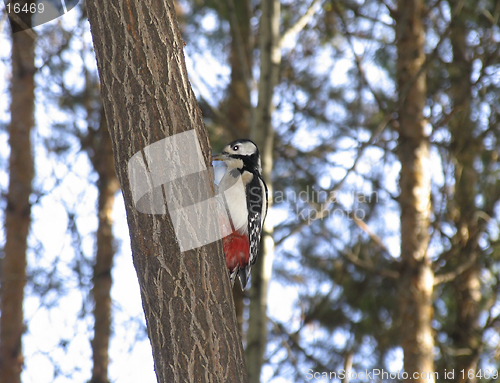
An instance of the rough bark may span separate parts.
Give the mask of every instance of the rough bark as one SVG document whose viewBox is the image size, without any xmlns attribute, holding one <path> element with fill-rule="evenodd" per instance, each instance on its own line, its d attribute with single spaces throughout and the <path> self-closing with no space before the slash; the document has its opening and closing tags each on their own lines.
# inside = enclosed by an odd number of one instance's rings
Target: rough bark
<svg viewBox="0 0 500 383">
<path fill-rule="evenodd" d="M 268 187 L 269 197 L 271 198 L 273 190 L 271 176 L 273 165 L 274 132 L 272 125 L 273 99 L 274 91 L 279 79 L 279 71 L 281 60 L 281 53 L 279 44 L 280 6 L 279 0 L 262 0 L 261 5 L 261 12 L 259 41 L 260 57 L 260 72 L 258 102 L 252 128 L 252 137 L 260 149 L 263 169 L 263 177 Z M 252 278 L 250 296 L 250 308 L 249 325 L 247 336 L 246 358 L 250 382 L 255 383 L 260 382 L 260 374 L 264 360 L 264 356 L 267 344 L 267 298 L 274 256 L 273 230 L 268 219 L 264 225 L 264 230 L 259 259 L 252 269 Z"/>
<path fill-rule="evenodd" d="M 417 373 L 418 378 L 407 380 L 414 382 L 429 382 L 434 380 L 423 379 L 420 372 L 434 372 L 433 355 L 434 340 L 431 324 L 433 316 L 432 299 L 434 275 L 428 253 L 430 214 L 431 210 L 430 199 L 430 174 L 429 143 L 425 133 L 425 120 L 423 115 L 426 93 L 425 73 L 419 73 L 425 60 L 424 47 L 425 34 L 423 23 L 423 0 L 399 0 L 396 15 L 396 32 L 398 59 L 397 64 L 397 79 L 400 101 L 400 108 L 398 112 L 399 132 L 399 157 L 401 164 L 400 179 L 401 235 L 401 258 L 402 262 L 400 295 L 401 303 L 401 324 L 402 346 L 404 353 L 404 368 L 410 377 Z"/>
<path fill-rule="evenodd" d="M 451 147 L 455 157 L 455 194 L 451 212 L 457 228 L 455 242 L 458 247 L 457 256 L 454 260 L 457 266 L 478 258 L 479 247 L 478 242 L 480 229 L 478 223 L 476 201 L 476 188 L 478 177 L 474 164 L 481 151 L 480 142 L 474 136 L 474 124 L 470 117 L 472 58 L 467 46 L 467 40 L 466 11 L 464 10 L 451 20 L 450 39 L 452 44 L 454 60 L 450 65 L 450 94 L 454 102 L 455 114 L 449 125 L 452 138 L 452 143 Z M 457 312 L 452 336 L 457 355 L 455 362 L 455 371 L 465 370 L 465 376 L 469 376 L 468 371 L 472 369 L 475 378 L 481 344 L 481 337 L 478 325 L 478 316 L 480 311 L 481 291 L 481 284 L 478 265 L 474 265 L 468 270 L 458 276 L 453 282 L 457 300 L 456 304 Z M 466 380 L 472 383 L 478 382 L 476 378 Z"/>
<path fill-rule="evenodd" d="M 31 222 L 31 207 L 30 198 L 34 173 L 34 164 L 31 140 L 31 133 L 34 123 L 34 75 L 36 70 L 34 63 L 34 32 L 26 27 L 31 27 L 31 15 L 20 13 L 15 20 L 11 20 L 12 32 L 12 56 L 11 104 L 10 108 L 11 120 L 8 127 L 10 148 L 9 169 L 9 184 L 5 217 L 5 225 L 6 239 L 2 263 L 0 318 L 0 383 L 20 383 L 23 365 L 22 338 L 25 328 L 23 320 L 23 310 L 24 288 L 26 281 L 26 259 L 27 243 Z"/>
<path fill-rule="evenodd" d="M 100 125 L 97 130 L 89 129 L 87 146 L 90 151 L 90 158 L 93 166 L 98 175 L 97 187 L 98 191 L 98 226 L 96 236 L 96 252 L 94 269 L 92 294 L 94 301 L 94 337 L 91 343 L 93 359 L 93 365 L 91 383 L 108 383 L 109 346 L 111 331 L 111 323 L 112 317 L 111 306 L 112 268 L 115 251 L 114 242 L 112 214 L 115 195 L 119 188 L 114 166 L 113 154 L 111 141 L 104 113 L 102 111 Z"/>
<path fill-rule="evenodd" d="M 183 53 L 183 43 L 178 30 L 174 7 L 171 1 L 106 1 L 88 0 L 87 5 L 100 76 L 102 96 L 113 146 L 116 171 L 125 200 L 134 264 L 137 272 L 158 382 L 247 382 L 241 341 L 235 316 L 230 284 L 220 241 L 181 253 L 170 214 L 157 215 L 140 213 L 134 206 L 127 166 L 131 157 L 149 145 L 172 135 L 194 129 L 199 140 L 206 168 L 210 167 L 210 147 L 199 109 L 188 80 Z M 209 176 L 205 183 L 192 193 L 210 194 L 213 181 Z M 175 151 L 175 155 L 189 162 L 192 155 Z M 159 169 L 166 173 L 169 169 Z"/>
</svg>

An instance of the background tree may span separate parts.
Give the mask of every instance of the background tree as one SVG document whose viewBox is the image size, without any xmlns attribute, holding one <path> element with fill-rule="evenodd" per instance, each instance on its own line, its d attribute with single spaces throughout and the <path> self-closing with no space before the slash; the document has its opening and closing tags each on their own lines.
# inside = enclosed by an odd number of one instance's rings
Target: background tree
<svg viewBox="0 0 500 383">
<path fill-rule="evenodd" d="M 427 376 L 422 377 L 420 372 L 434 372 L 433 340 L 431 323 L 433 318 L 432 300 L 434 277 L 428 250 L 430 235 L 430 219 L 431 209 L 430 194 L 431 184 L 429 143 L 427 138 L 424 111 L 426 92 L 425 72 L 423 66 L 425 62 L 424 44 L 425 40 L 425 32 L 423 26 L 423 2 L 418 0 L 407 2 L 399 1 L 396 16 L 396 37 L 398 58 L 397 65 L 398 102 L 399 144 L 398 152 L 401 164 L 399 185 L 400 189 L 399 201 L 401 212 L 401 257 L 400 276 L 401 322 L 402 346 L 404 354 L 404 370 L 414 379 L 413 373 L 418 373 L 416 382 L 428 382 Z"/>
<path fill-rule="evenodd" d="M 111 273 L 115 251 L 115 241 L 112 229 L 113 223 L 112 214 L 115 195 L 119 188 L 118 182 L 115 171 L 111 141 L 103 110 L 100 114 L 99 126 L 95 130 L 89 129 L 89 134 L 86 138 L 86 149 L 90 151 L 89 156 L 98 175 L 98 226 L 96 236 L 96 252 L 94 269 L 92 294 L 94 299 L 94 336 L 91 343 L 93 356 L 92 383 L 108 383 L 108 373 L 109 357 L 108 353 L 111 334 L 112 312 L 111 297 L 112 277 Z"/>
<path fill-rule="evenodd" d="M 274 105 L 275 88 L 279 81 L 279 73 L 281 61 L 281 48 L 279 44 L 280 34 L 280 0 L 262 0 L 261 5 L 261 14 L 259 31 L 260 73 L 258 92 L 258 100 L 253 117 L 252 136 L 260 150 L 262 163 L 262 174 L 267 186 L 271 201 L 268 211 L 272 205 L 273 185 L 271 176 L 273 167 L 274 139 L 274 132 L 272 120 Z M 259 383 L 267 344 L 268 323 L 267 308 L 269 285 L 271 279 L 274 254 L 273 228 L 269 223 L 264 222 L 264 227 L 259 258 L 252 274 L 249 311 L 249 325 L 247 335 L 246 358 L 250 383 Z"/>
<path fill-rule="evenodd" d="M 31 197 L 34 172 L 31 138 L 34 122 L 35 92 L 34 77 L 35 73 L 34 56 L 36 34 L 31 30 L 32 16 L 29 12 L 21 12 L 10 19 L 12 42 L 11 54 L 12 76 L 10 88 L 10 121 L 8 129 L 10 150 L 9 165 L 9 184 L 5 212 L 5 243 L 1 265 L 0 326 L 0 383 L 15 383 L 21 381 L 21 372 L 24 364 L 22 336 L 25 330 L 23 310 L 24 290 L 26 279 L 26 264 L 27 242 L 31 224 Z M 32 1 L 20 2 L 21 10 L 26 4 L 29 8 Z"/>
</svg>

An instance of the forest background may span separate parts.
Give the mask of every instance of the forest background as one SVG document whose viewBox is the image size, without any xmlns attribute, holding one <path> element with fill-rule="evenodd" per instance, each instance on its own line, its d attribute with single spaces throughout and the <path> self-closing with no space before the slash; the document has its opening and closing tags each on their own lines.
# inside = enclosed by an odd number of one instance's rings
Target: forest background
<svg viewBox="0 0 500 383">
<path fill-rule="evenodd" d="M 175 1 L 190 81 L 197 98 L 214 152 L 234 138 L 253 137 L 263 152 L 264 172 L 274 201 L 267 220 L 262 258 L 252 272 L 252 288 L 244 293 L 236 287 L 233 294 L 251 382 L 309 382 L 313 372 L 371 371 L 436 373 L 434 381 L 478 382 L 495 380 L 500 366 L 499 175 L 500 3 L 493 0 L 377 1 L 322 0 L 306 1 Z M 5 9 L 2 14 L 0 44 L 0 185 L 2 189 L 1 278 L 0 382 L 155 381 L 152 357 L 132 258 L 124 205 L 114 167 L 112 148 L 101 99 L 95 56 L 85 4 L 81 3 L 65 15 L 46 24 L 13 34 Z M 428 376 L 420 376 L 412 381 L 427 381 Z"/>
</svg>

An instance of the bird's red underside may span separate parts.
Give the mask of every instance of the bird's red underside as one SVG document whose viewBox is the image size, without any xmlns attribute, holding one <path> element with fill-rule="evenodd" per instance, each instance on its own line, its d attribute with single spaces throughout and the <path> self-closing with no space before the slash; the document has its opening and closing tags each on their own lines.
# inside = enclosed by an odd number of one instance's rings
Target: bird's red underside
<svg viewBox="0 0 500 383">
<path fill-rule="evenodd" d="M 239 233 L 236 231 L 223 238 L 223 242 L 224 252 L 225 253 L 227 266 L 230 271 L 232 271 L 238 266 L 243 267 L 247 265 L 249 260 L 249 243 L 248 236 Z"/>
</svg>

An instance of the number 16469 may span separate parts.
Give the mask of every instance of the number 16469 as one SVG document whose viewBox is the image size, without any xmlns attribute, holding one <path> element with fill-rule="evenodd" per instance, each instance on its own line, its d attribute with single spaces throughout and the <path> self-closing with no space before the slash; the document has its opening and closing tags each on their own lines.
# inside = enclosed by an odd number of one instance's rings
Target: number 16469
<svg viewBox="0 0 500 383">
<path fill-rule="evenodd" d="M 13 13 L 11 12 L 18 14 L 22 12 L 25 13 L 32 13 L 30 14 L 39 13 L 43 13 L 44 11 L 44 4 L 39 2 L 38 6 L 36 3 L 27 4 L 26 2 L 25 4 L 21 6 L 21 4 L 17 3 L 11 4 L 13 3 L 9 2 L 6 4 L 6 8 L 8 13 Z"/>
<path fill-rule="evenodd" d="M 467 378 L 471 379 L 475 378 L 479 378 L 479 379 L 483 378 L 488 379 L 492 378 L 494 379 L 498 378 L 499 374 L 500 373 L 496 370 L 492 370 L 488 369 L 482 370 L 480 369 L 476 371 L 476 370 L 471 369 L 467 370 L 464 369 L 460 370 L 460 372 L 463 380 Z"/>
</svg>

